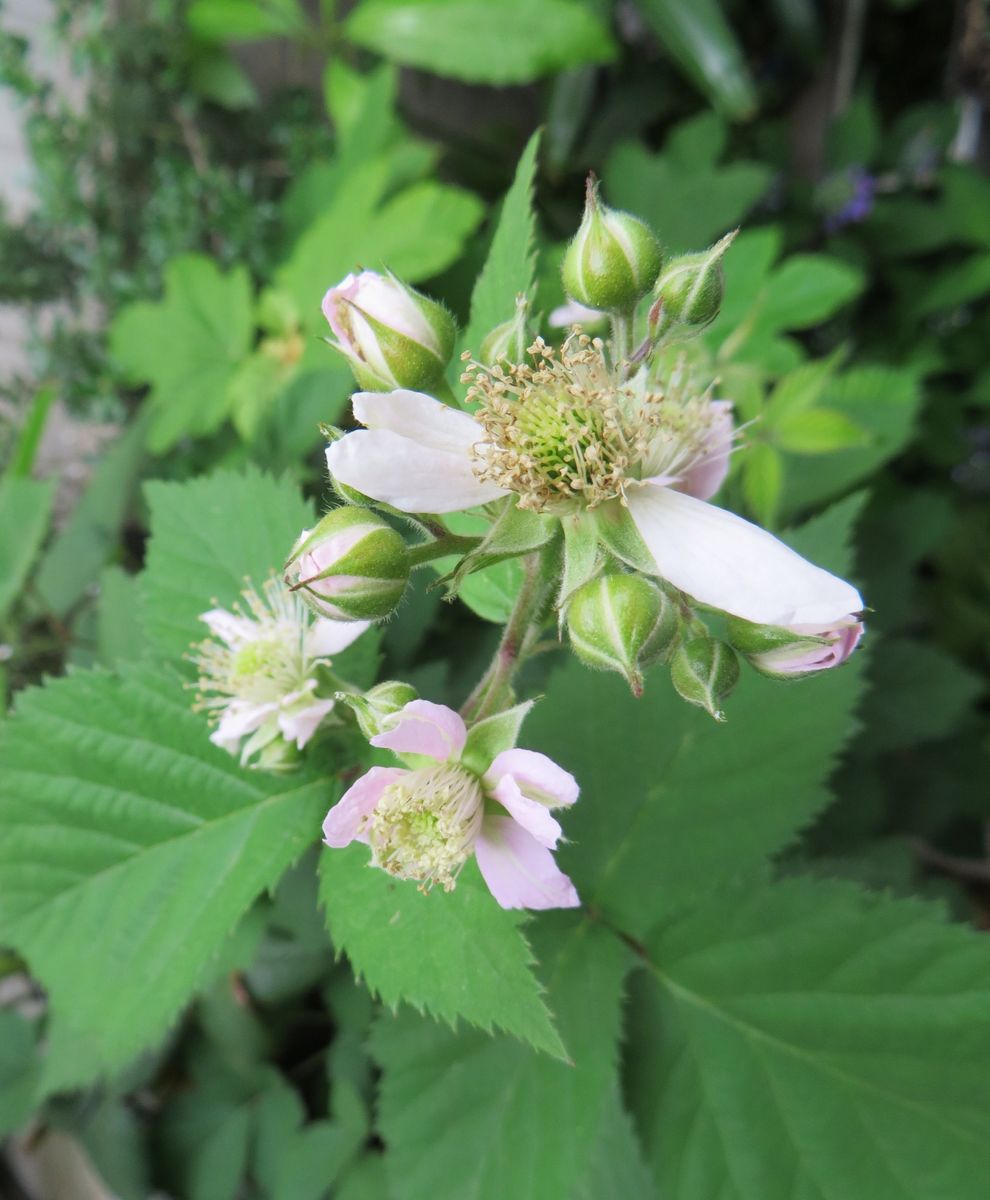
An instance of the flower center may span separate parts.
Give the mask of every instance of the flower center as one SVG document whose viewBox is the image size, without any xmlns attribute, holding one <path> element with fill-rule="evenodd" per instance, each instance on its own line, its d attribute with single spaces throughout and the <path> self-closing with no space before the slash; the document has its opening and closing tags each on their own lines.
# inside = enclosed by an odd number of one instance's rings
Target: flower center
<svg viewBox="0 0 990 1200">
<path fill-rule="evenodd" d="M 409 772 L 384 791 L 364 829 L 373 853 L 373 862 L 397 878 L 417 880 L 425 892 L 437 883 L 448 891 L 454 887 L 458 873 L 472 853 L 483 815 L 483 799 L 479 779 L 458 764 L 443 764 Z"/>
<path fill-rule="evenodd" d="M 470 361 L 462 380 L 469 385 L 466 398 L 480 402 L 476 417 L 487 437 L 475 449 L 475 475 L 520 495 L 519 506 L 541 512 L 551 508 L 594 507 L 616 498 L 624 502 L 627 483 L 657 476 L 671 483 L 708 456 L 712 416 L 710 394 L 693 392 L 685 366 L 678 363 L 662 390 L 648 390 L 645 370 L 629 381 L 622 381 L 608 364 L 602 340 L 575 333 L 556 351 L 539 339 L 528 350 L 532 363 L 485 366 Z"/>
</svg>

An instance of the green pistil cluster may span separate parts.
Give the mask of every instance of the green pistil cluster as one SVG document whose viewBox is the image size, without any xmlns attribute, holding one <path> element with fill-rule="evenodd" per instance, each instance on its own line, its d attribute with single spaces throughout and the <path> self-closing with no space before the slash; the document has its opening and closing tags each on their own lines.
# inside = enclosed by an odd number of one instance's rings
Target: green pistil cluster
<svg viewBox="0 0 990 1200">
<path fill-rule="evenodd" d="M 447 892 L 455 886 L 457 876 L 472 852 L 483 814 L 483 798 L 478 778 L 456 763 L 411 771 L 384 791 L 365 828 L 375 864 L 397 878 L 417 880 L 425 892 L 438 883 Z"/>
</svg>

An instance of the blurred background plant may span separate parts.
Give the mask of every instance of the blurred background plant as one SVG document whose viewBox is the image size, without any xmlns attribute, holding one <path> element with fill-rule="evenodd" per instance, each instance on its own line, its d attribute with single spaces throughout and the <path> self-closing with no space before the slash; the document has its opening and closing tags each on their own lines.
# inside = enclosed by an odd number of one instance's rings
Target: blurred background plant
<svg viewBox="0 0 990 1200">
<path fill-rule="evenodd" d="M 33 162 L 34 203 L 24 219 L 0 221 L 0 300 L 37 315 L 28 366 L 0 382 L 5 427 L 0 449 L 0 664 L 7 696 L 69 664 L 115 664 L 139 653 L 138 602 L 148 515 L 138 484 L 253 464 L 323 492 L 319 422 L 343 421 L 351 383 L 346 364 L 322 343 L 321 292 L 357 265 L 390 269 L 449 305 L 463 327 L 498 207 L 529 134 L 544 127 L 536 191 L 541 255 L 536 309 L 547 315 L 561 302 L 558 263 L 579 218 L 585 173 L 597 171 L 609 202 L 647 218 L 672 253 L 700 249 L 741 224 L 728 260 L 722 314 L 689 348 L 748 426 L 725 494 L 733 506 L 773 528 L 787 529 L 847 496 L 856 510 L 856 574 L 871 605 L 870 688 L 834 782 L 837 798 L 792 857 L 793 865 L 900 891 L 944 895 L 961 918 L 990 922 L 987 683 L 990 672 L 990 134 L 990 20 L 983 0 L 758 0 L 321 0 L 59 0 L 50 33 L 66 47 L 83 86 L 77 102 L 33 71 L 23 37 L 0 36 L 0 76 L 18 101 Z M 46 1123 L 76 1132 L 116 1195 L 141 1196 L 151 1181 L 214 1200 L 252 1179 L 253 1195 L 307 1197 L 307 1154 L 339 1163 L 343 1197 L 382 1196 L 379 1156 L 366 1153 L 372 1068 L 362 1039 L 373 1003 L 328 957 L 298 869 L 268 901 L 225 963 L 261 1002 L 261 1016 L 233 1003 L 219 967 L 187 1022 L 154 1054 L 106 1086 L 48 1105 Z M 454 695 L 486 648 L 516 584 L 511 568 L 491 568 L 465 589 L 476 616 L 418 591 L 384 639 L 385 674 L 416 671 L 438 701 Z M 32 1037 L 12 1025 L 0 1071 L 30 1073 Z M 0 1129 L 25 1117 L 11 1083 Z M 454 636 L 461 662 L 442 660 Z"/>
</svg>

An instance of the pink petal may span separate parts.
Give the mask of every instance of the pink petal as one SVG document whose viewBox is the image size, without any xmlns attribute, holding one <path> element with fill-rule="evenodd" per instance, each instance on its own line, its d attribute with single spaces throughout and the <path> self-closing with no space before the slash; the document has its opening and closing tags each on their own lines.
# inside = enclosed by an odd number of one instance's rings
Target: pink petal
<svg viewBox="0 0 990 1200">
<path fill-rule="evenodd" d="M 683 475 L 676 485 L 677 490 L 706 501 L 717 492 L 728 473 L 734 431 L 731 401 L 713 401 L 710 406 L 711 422 L 704 441 L 706 456 Z"/>
<path fill-rule="evenodd" d="M 515 779 L 510 775 L 505 775 L 489 794 L 502 805 L 516 822 L 520 825 L 542 845 L 554 850 L 562 833 L 560 825 L 552 815 L 546 804 L 526 796 L 521 791 Z"/>
<path fill-rule="evenodd" d="M 372 745 L 396 751 L 426 755 L 441 762 L 458 759 L 465 744 L 467 733 L 464 721 L 453 709 L 424 700 L 418 699 L 408 703 L 391 719 L 394 723 L 392 728 L 369 739 Z"/>
<path fill-rule="evenodd" d="M 548 806 L 569 806 L 578 799 L 579 787 L 574 777 L 544 754 L 524 749 L 510 749 L 497 755 L 486 773 L 485 779 L 493 787 L 498 785 L 503 776 L 511 775 L 524 795 Z"/>
<path fill-rule="evenodd" d="M 476 844 L 476 855 L 479 868 L 492 894 L 501 907 L 539 909 L 577 907 L 580 901 L 573 884 L 557 867 L 551 852 L 528 833 L 512 817 L 486 816 Z"/>
<path fill-rule="evenodd" d="M 357 837 L 363 819 L 373 811 L 386 788 L 408 773 L 403 768 L 389 768 L 375 766 L 353 784 L 329 812 L 323 824 L 324 841 L 327 845 L 337 848 L 346 846 Z"/>
</svg>

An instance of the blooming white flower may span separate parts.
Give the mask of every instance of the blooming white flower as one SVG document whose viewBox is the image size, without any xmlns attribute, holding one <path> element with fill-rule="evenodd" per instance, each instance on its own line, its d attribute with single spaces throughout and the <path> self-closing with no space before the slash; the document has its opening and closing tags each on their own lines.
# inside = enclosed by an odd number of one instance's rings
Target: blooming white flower
<svg viewBox="0 0 990 1200">
<path fill-rule="evenodd" d="M 610 367 L 601 341 L 576 333 L 557 352 L 538 340 L 531 350 L 535 365 L 469 366 L 469 398 L 480 402 L 475 417 L 418 392 L 358 393 L 353 398 L 354 414 L 365 428 L 346 435 L 327 449 L 328 468 L 337 480 L 403 512 L 454 512 L 515 494 L 519 507 L 565 516 L 580 510 L 594 511 L 603 538 L 631 521 L 638 554 L 651 570 L 697 602 L 759 624 L 829 627 L 860 611 L 863 602 L 854 586 L 811 564 L 765 530 L 707 502 L 726 477 L 733 438 L 732 404 L 695 391 L 683 368 L 675 369 L 659 389 L 645 368 L 625 382 Z"/>
<path fill-rule="evenodd" d="M 234 755 L 239 749 L 242 763 L 267 750 L 272 763 L 279 761 L 278 747 L 302 749 L 334 705 L 334 699 L 316 696 L 318 667 L 330 665 L 330 655 L 343 650 L 368 628 L 369 622 L 339 622 L 325 618 L 314 618 L 303 602 L 272 578 L 263 585 L 263 596 L 251 587 L 243 592 L 247 611 L 236 605 L 233 611 L 214 608 L 200 615 L 212 635 L 197 646 L 193 659 L 199 669 L 198 704 L 218 723 L 209 740 Z"/>
</svg>

